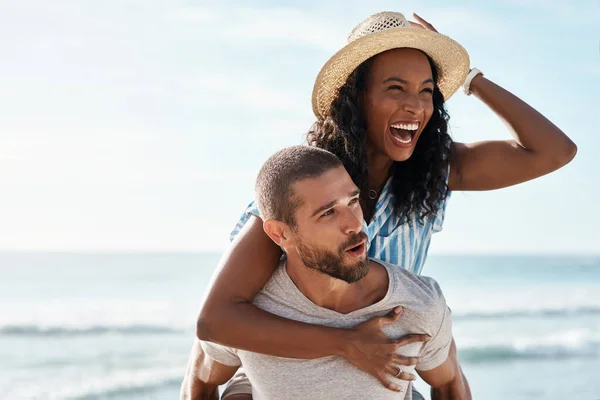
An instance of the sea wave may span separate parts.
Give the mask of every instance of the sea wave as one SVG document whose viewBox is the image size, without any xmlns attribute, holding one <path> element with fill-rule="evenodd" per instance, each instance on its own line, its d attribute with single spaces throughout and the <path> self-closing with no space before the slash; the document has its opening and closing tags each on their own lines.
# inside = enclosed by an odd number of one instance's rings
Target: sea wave
<svg viewBox="0 0 600 400">
<path fill-rule="evenodd" d="M 540 360 L 552 359 L 557 360 L 587 358 L 600 358 L 600 332 L 588 329 L 577 329 L 552 333 L 542 337 L 535 336 L 507 338 L 503 336 L 493 336 L 485 339 L 475 338 L 457 338 L 460 359 L 467 363 L 499 362 L 523 359 Z"/>
<path fill-rule="evenodd" d="M 531 318 L 558 318 L 596 316 L 600 316 L 600 307 L 592 306 L 581 306 L 583 307 L 561 308 L 522 309 L 506 310 L 497 310 L 453 313 L 453 320 L 458 321 L 469 321 L 477 320 L 500 319 Z"/>
<path fill-rule="evenodd" d="M 84 327 L 36 326 L 38 325 L 12 325 L 0 326 L 0 336 L 49 337 L 60 337 L 89 336 L 110 334 L 129 335 L 139 335 L 174 334 L 184 332 L 181 330 L 170 327 L 157 325 L 136 325 L 115 326 L 105 325 L 99 325 Z"/>
<path fill-rule="evenodd" d="M 474 364 L 479 363 L 495 363 L 507 361 L 526 360 L 562 360 L 588 358 L 596 358 L 600 356 L 600 346 L 598 344 L 589 350 L 578 349 L 543 347 L 525 349 L 521 349 L 510 346 L 498 346 L 483 348 L 460 349 L 459 351 L 461 362 L 468 363 Z"/>
<path fill-rule="evenodd" d="M 183 373 L 180 365 L 176 366 L 130 370 L 111 371 L 101 374 L 91 371 L 86 375 L 85 379 L 81 379 L 78 374 L 56 374 L 49 379 L 36 380 L 36 384 L 32 385 L 28 382 L 19 382 L 9 388 L 5 398 L 25 400 L 49 399 L 56 400 L 77 400 L 124 399 L 138 397 L 154 399 L 152 394 L 164 390 L 168 392 L 178 393 L 181 384 Z"/>
<path fill-rule="evenodd" d="M 0 324 L 0 336 L 66 337 L 77 336 L 89 336 L 109 334 L 132 335 L 153 335 L 176 334 L 188 331 L 191 325 L 184 328 L 183 324 L 166 324 L 161 321 L 154 323 L 136 323 L 122 324 L 109 321 L 100 321 L 96 323 L 70 324 L 36 323 L 32 321 L 32 323 L 8 323 Z M 500 310 L 454 311 L 452 317 L 453 321 L 460 322 L 503 320 L 526 318 L 531 319 L 535 318 L 547 320 L 552 319 L 600 316 L 600 307 L 590 306 L 580 306 L 582 307 L 560 308 L 522 309 Z"/>
<path fill-rule="evenodd" d="M 150 400 L 155 399 L 149 393 L 166 388 L 173 388 L 174 392 L 181 387 L 182 379 L 181 375 L 152 382 L 124 383 L 111 388 L 110 386 L 103 390 L 92 390 L 87 394 L 82 394 L 75 396 L 66 397 L 65 400 L 98 400 L 110 398 L 123 399 L 131 396 L 148 394 L 148 399 Z"/>
</svg>

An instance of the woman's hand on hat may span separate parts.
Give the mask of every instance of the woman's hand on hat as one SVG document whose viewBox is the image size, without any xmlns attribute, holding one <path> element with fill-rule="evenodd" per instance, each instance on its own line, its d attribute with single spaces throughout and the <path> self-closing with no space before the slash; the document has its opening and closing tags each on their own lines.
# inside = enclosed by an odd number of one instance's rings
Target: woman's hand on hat
<svg viewBox="0 0 600 400">
<path fill-rule="evenodd" d="M 418 22 L 409 21 L 410 23 L 413 27 L 417 27 L 431 31 L 436 32 L 438 32 L 430 23 L 425 20 L 415 13 L 413 13 L 413 16 Z"/>
</svg>

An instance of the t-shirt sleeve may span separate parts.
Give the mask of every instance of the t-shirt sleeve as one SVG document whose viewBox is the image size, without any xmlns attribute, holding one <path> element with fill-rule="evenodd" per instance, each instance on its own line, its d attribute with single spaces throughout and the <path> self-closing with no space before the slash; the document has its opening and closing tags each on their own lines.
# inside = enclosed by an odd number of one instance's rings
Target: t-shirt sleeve
<svg viewBox="0 0 600 400">
<path fill-rule="evenodd" d="M 234 229 L 230 235 L 230 241 L 233 241 L 238 234 L 253 214 L 254 215 L 260 217 L 260 213 L 257 205 L 255 201 L 252 201 L 248 206 L 240 218 Z"/>
<path fill-rule="evenodd" d="M 416 367 L 417 370 L 424 371 L 430 370 L 442 364 L 447 359 L 453 338 L 452 333 L 451 310 L 446 306 L 444 301 L 445 310 L 438 331 L 429 342 L 425 343 L 424 347 L 419 359 L 420 360 Z"/>
<path fill-rule="evenodd" d="M 201 345 L 206 355 L 215 361 L 221 364 L 229 366 L 241 366 L 241 361 L 235 349 L 210 342 L 205 341 L 201 341 Z"/>
</svg>

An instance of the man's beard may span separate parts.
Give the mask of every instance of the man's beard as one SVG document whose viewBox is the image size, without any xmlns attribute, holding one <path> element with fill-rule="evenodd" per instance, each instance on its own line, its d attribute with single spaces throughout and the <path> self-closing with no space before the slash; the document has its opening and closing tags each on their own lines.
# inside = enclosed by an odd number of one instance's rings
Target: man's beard
<svg viewBox="0 0 600 400">
<path fill-rule="evenodd" d="M 339 247 L 336 253 L 329 251 L 307 246 L 304 243 L 298 236 L 296 239 L 296 247 L 299 255 L 306 267 L 313 269 L 337 279 L 350 283 L 356 282 L 363 278 L 369 272 L 369 259 L 365 256 L 364 260 L 359 260 L 352 264 L 344 266 L 343 262 L 347 249 L 359 244 L 362 241 L 367 239 L 367 235 L 363 231 L 353 236 Z"/>
</svg>

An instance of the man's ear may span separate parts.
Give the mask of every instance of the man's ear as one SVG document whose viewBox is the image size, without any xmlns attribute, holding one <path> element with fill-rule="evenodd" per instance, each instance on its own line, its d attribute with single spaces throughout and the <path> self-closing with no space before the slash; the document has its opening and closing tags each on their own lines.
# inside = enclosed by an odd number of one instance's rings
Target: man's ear
<svg viewBox="0 0 600 400">
<path fill-rule="evenodd" d="M 268 219 L 263 222 L 263 228 L 266 234 L 280 247 L 284 248 L 288 247 L 291 242 L 290 230 L 288 225 L 280 221 L 273 219 Z"/>
</svg>

